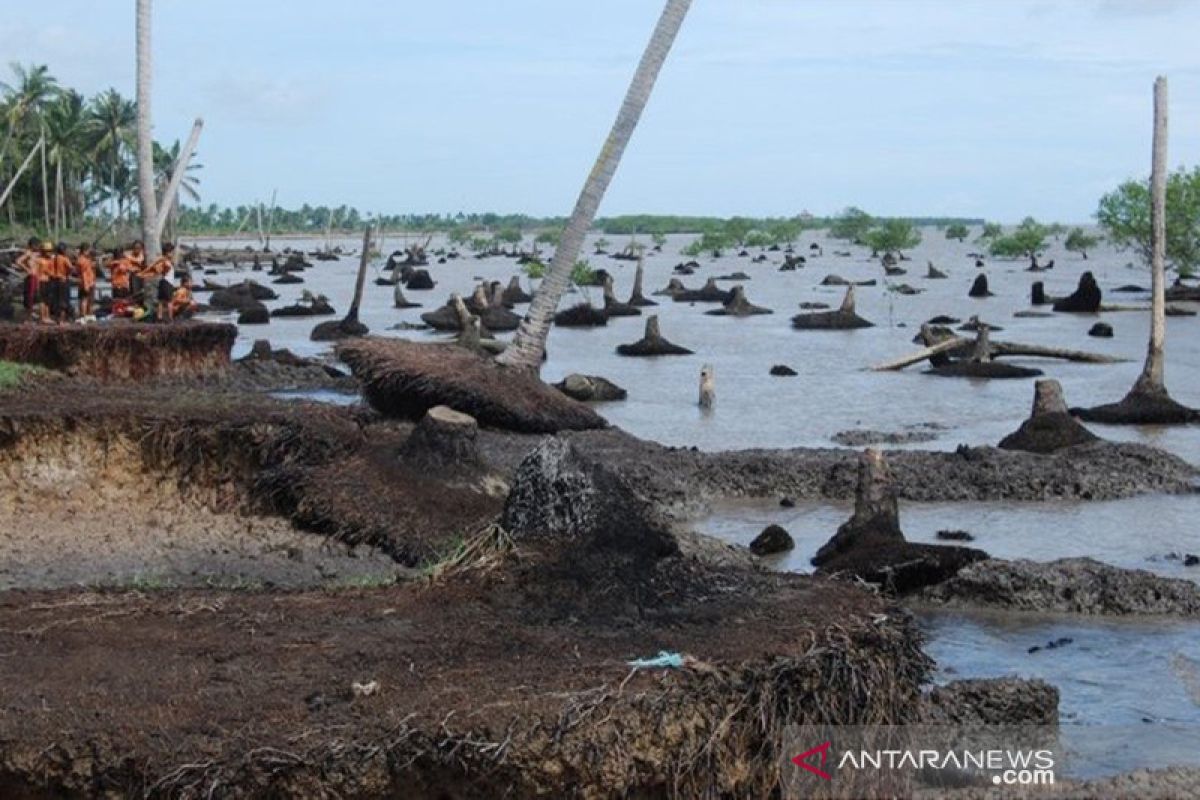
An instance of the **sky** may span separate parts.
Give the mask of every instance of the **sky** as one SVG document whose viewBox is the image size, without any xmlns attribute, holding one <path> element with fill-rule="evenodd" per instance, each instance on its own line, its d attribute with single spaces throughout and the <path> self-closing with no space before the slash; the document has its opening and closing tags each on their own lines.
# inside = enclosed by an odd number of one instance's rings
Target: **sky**
<svg viewBox="0 0 1200 800">
<path fill-rule="evenodd" d="M 696 0 L 600 212 L 775 216 L 836 213 L 850 204 L 886 216 L 959 215 L 1014 222 L 1029 214 L 1048 221 L 1087 222 L 1105 190 L 1149 172 L 1152 82 L 1157 74 L 1169 76 L 1171 97 L 1171 165 L 1200 163 L 1200 0 Z M 282 206 L 346 204 L 381 213 L 487 211 L 567 215 L 608 131 L 662 4 L 656 0 L 460 0 L 453 2 L 402 0 L 156 0 L 154 134 L 161 142 L 186 138 L 194 116 L 206 119 L 199 149 L 202 202 L 234 205 L 268 200 L 274 190 Z M 134 95 L 134 0 L 4 0 L 0 31 L 5 60 L 48 64 L 61 83 L 89 94 L 111 87 Z"/>
</svg>

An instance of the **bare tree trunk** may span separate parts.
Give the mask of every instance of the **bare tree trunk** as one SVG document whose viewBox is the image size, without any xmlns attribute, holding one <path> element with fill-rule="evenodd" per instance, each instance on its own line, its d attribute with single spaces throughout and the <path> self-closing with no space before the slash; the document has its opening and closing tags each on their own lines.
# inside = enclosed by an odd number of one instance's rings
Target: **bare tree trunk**
<svg viewBox="0 0 1200 800">
<path fill-rule="evenodd" d="M 44 149 L 44 139 L 40 138 L 31 150 L 14 175 L 0 196 L 0 205 L 3 205 L 8 199 L 23 174 L 39 150 Z"/>
<path fill-rule="evenodd" d="M 141 227 L 147 262 L 155 261 L 161 253 L 158 222 L 158 210 L 154 180 L 151 100 L 152 68 L 151 32 L 152 24 L 152 0 L 137 0 L 136 36 L 137 40 L 137 98 L 137 165 L 139 201 L 141 212 Z"/>
<path fill-rule="evenodd" d="M 204 124 L 202 118 L 196 118 L 192 130 L 177 160 L 173 166 L 170 180 L 165 188 L 161 199 L 156 222 L 156 230 L 160 239 L 169 217 L 176 206 L 177 195 L 198 142 Z"/>
<path fill-rule="evenodd" d="M 1166 392 L 1164 376 L 1165 314 L 1165 267 L 1166 215 L 1165 211 L 1168 129 L 1168 98 L 1166 78 L 1159 76 L 1154 83 L 1154 116 L 1151 185 L 1151 244 L 1152 300 L 1151 327 L 1148 351 L 1143 371 L 1134 386 L 1133 393 L 1145 393 L 1162 394 Z"/>
<path fill-rule="evenodd" d="M 271 201 L 265 232 L 265 240 L 264 249 L 270 251 L 270 240 L 276 206 L 277 190 L 273 190 Z M 369 234 L 369 225 L 368 232 Z"/>
<path fill-rule="evenodd" d="M 368 224 L 364 232 L 363 244 L 352 304 L 346 318 L 347 321 L 358 321 L 359 309 L 363 293 L 366 274 L 369 261 L 369 255 L 371 240 L 372 226 Z"/>
<path fill-rule="evenodd" d="M 691 0 L 668 0 L 637 69 L 611 131 L 584 185 L 549 268 L 511 345 L 497 359 L 498 363 L 536 373 L 540 369 L 551 322 L 563 295 L 570 284 L 570 275 L 588 231 L 651 94 L 658 76 L 691 4 Z"/>
<path fill-rule="evenodd" d="M 47 234 L 49 235 L 52 229 L 50 204 L 49 200 L 50 194 L 49 190 L 46 147 L 41 147 L 41 179 L 43 206 L 43 215 Z M 43 126 L 42 139 L 44 140 L 45 134 Z"/>
</svg>

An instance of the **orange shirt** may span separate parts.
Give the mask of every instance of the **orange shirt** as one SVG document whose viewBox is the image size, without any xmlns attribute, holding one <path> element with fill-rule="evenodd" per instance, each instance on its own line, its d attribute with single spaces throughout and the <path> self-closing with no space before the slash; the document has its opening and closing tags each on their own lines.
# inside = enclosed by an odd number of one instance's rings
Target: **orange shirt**
<svg viewBox="0 0 1200 800">
<path fill-rule="evenodd" d="M 57 254 L 54 256 L 53 277 L 57 280 L 68 280 L 72 271 L 72 263 L 70 258 L 64 254 Z"/>
<path fill-rule="evenodd" d="M 187 308 L 192 304 L 193 300 L 191 290 L 184 286 L 180 286 L 175 291 L 172 298 L 172 306 L 177 309 Z"/>
<path fill-rule="evenodd" d="M 86 291 L 91 289 L 95 286 L 96 278 L 96 273 L 95 262 L 93 258 L 82 254 L 78 256 L 76 266 L 81 287 Z"/>
<path fill-rule="evenodd" d="M 142 278 L 166 277 L 169 273 L 173 265 L 172 259 L 168 256 L 160 256 L 159 258 L 143 270 L 140 274 Z"/>
<path fill-rule="evenodd" d="M 55 259 L 53 255 L 39 255 L 35 261 L 37 274 L 40 281 L 45 282 L 53 279 L 55 272 Z"/>
<path fill-rule="evenodd" d="M 110 265 L 110 276 L 111 284 L 114 289 L 130 289 L 130 273 L 132 269 L 132 265 L 122 258 L 115 261 Z"/>
</svg>

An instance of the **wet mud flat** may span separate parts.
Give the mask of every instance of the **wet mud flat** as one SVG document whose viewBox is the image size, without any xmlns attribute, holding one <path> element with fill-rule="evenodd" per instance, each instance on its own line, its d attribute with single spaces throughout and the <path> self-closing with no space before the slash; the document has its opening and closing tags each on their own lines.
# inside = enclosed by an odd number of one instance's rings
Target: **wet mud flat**
<svg viewBox="0 0 1200 800">
<path fill-rule="evenodd" d="M 404 461 L 412 426 L 389 425 L 359 410 L 203 394 L 159 406 L 151 391 L 96 391 L 85 409 L 6 398 L 0 425 L 5 473 L 29 482 L 62 476 L 106 483 L 112 505 L 140 492 L 149 507 L 180 502 L 232 514 L 257 513 L 321 536 L 362 543 L 425 569 L 392 587 L 299 589 L 9 590 L 0 595 L 0 784 L 14 797 L 336 797 L 535 795 L 763 796 L 779 781 L 781 727 L 798 719 L 870 723 L 915 719 L 929 669 L 912 619 L 901 609 L 856 587 L 802 576 L 777 575 L 698 554 L 617 474 L 552 442 L 525 436 L 525 447 L 550 452 L 503 476 L 517 484 L 506 502 L 487 471 L 441 476 L 429 486 Z M 553 508 L 597 508 L 596 515 L 542 518 L 537 498 L 560 490 L 548 474 L 585 475 Z M 682 654 L 675 666 L 635 670 L 626 662 L 664 651 Z M 172 491 L 144 487 L 150 475 Z"/>
<path fill-rule="evenodd" d="M 662 514 L 704 497 L 773 496 L 780 492 L 853 493 L 855 457 L 845 451 L 751 451 L 709 455 L 652 445 L 614 429 L 548 437 L 479 430 L 477 461 L 439 469 L 414 449 L 415 423 L 384 419 L 367 408 L 273 400 L 260 394 L 150 383 L 132 388 L 73 381 L 52 397 L 19 391 L 0 397 L 0 461 L 7 476 L 58 501 L 63 520 L 83 509 L 62 486 L 102 486 L 102 505 L 178 525 L 179 515 L 214 515 L 211 535 L 235 542 L 240 533 L 231 520 L 263 520 L 262 536 L 296 536 L 360 547 L 397 565 L 398 584 L 369 589 L 267 591 L 261 586 L 123 591 L 37 590 L 37 555 L 23 550 L 26 586 L 0 595 L 0 779 L 16 797 L 175 796 L 476 796 L 483 794 L 606 796 L 769 796 L 786 761 L 779 749 L 781 725 L 803 720 L 849 724 L 914 721 L 933 665 L 921 650 L 918 629 L 904 609 L 851 583 L 766 572 L 735 551 L 686 534 Z M 897 454 L 899 491 L 917 492 L 924 463 L 943 466 L 943 492 L 985 496 L 1135 492 L 1190 486 L 1192 468 L 1148 448 L 1126 445 L 1024 463 L 1019 455 Z M 633 670 L 628 660 L 679 652 L 679 666 Z M 11 496 L 3 507 L 24 519 L 33 511 Z"/>
</svg>

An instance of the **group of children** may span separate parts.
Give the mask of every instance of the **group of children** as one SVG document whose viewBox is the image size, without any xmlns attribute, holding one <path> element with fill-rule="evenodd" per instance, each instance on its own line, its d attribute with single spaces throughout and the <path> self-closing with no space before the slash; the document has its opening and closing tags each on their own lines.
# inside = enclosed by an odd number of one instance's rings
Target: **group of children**
<svg viewBox="0 0 1200 800">
<path fill-rule="evenodd" d="M 174 266 L 174 244 L 163 245 L 161 256 L 148 264 L 143 243 L 136 240 L 130 249 L 115 249 L 102 266 L 91 244 L 84 242 L 72 256 L 66 243 L 53 244 L 32 238 L 14 264 L 24 275 L 24 305 L 31 319 L 47 324 L 60 324 L 75 319 L 81 322 L 94 322 L 97 315 L 97 282 L 107 268 L 111 291 L 112 304 L 106 310 L 113 316 L 170 321 L 195 310 L 190 277 L 182 274 L 178 288 L 170 281 Z M 71 286 L 76 286 L 78 309 L 72 306 Z"/>
</svg>

